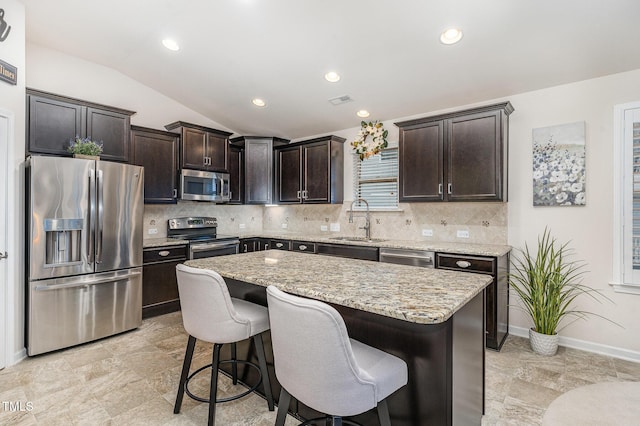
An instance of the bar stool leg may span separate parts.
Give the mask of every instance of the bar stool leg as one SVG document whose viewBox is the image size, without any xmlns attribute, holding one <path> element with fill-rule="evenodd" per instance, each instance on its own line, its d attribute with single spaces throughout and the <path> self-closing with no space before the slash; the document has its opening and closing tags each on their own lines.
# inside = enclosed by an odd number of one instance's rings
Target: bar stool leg
<svg viewBox="0 0 640 426">
<path fill-rule="evenodd" d="M 386 399 L 381 400 L 383 401 L 378 402 L 377 408 L 380 424 L 382 426 L 391 426 L 390 417 L 388 409 L 388 407 Z"/>
<path fill-rule="evenodd" d="M 237 385 L 238 380 L 237 379 L 237 364 L 238 363 L 234 362 L 232 364 L 232 381 L 233 385 Z M 236 343 L 234 342 L 232 343 L 231 344 L 231 357 L 232 361 L 238 361 L 237 360 L 237 354 Z"/>
<path fill-rule="evenodd" d="M 218 370 L 220 362 L 220 349 L 222 346 L 222 344 L 214 344 L 213 350 L 212 361 L 212 366 L 210 390 L 209 403 L 209 411 L 208 426 L 213 426 L 215 423 L 215 416 L 216 404 L 217 388 Z"/>
<path fill-rule="evenodd" d="M 332 416 L 332 422 L 333 426 L 342 426 L 342 418 L 337 416 Z"/>
<path fill-rule="evenodd" d="M 270 381 L 269 374 L 268 372 L 262 334 L 259 334 L 252 337 L 256 346 L 256 351 L 258 359 L 262 377 L 263 386 L 268 404 L 269 411 L 274 411 L 274 403 Z"/>
<path fill-rule="evenodd" d="M 291 395 L 286 391 L 283 386 L 281 389 L 275 426 L 284 426 L 287 414 L 291 399 Z"/>
<path fill-rule="evenodd" d="M 174 414 L 178 414 L 180 411 L 185 389 L 185 384 L 188 376 L 196 342 L 196 338 L 190 335 L 189 334 L 188 342 L 183 363 L 183 366 L 177 395 L 176 400 L 174 407 Z"/>
</svg>

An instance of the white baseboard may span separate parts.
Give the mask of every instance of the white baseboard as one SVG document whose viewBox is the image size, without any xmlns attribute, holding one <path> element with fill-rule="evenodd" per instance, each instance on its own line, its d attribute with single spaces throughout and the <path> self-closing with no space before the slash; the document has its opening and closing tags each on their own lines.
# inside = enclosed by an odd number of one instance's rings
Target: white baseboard
<svg viewBox="0 0 640 426">
<path fill-rule="evenodd" d="M 559 345 L 562 346 L 577 349 L 621 359 L 637 362 L 640 362 L 640 352 L 591 342 L 568 337 L 559 336 Z M 529 339 L 529 329 L 510 325 L 509 328 L 509 333 L 512 335 L 526 338 Z"/>
<path fill-rule="evenodd" d="M 27 357 L 26 350 L 26 348 L 22 348 L 22 349 L 14 353 L 12 359 L 8 359 L 7 362 L 7 366 L 11 366 L 16 364 L 21 361 Z"/>
</svg>

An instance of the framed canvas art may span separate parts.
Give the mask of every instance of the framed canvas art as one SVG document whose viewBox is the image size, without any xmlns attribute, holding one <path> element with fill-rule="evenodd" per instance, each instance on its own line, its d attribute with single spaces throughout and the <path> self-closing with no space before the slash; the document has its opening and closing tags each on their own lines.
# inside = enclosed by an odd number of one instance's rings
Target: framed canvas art
<svg viewBox="0 0 640 426">
<path fill-rule="evenodd" d="M 586 206 L 585 169 L 585 121 L 533 129 L 533 206 Z"/>
</svg>

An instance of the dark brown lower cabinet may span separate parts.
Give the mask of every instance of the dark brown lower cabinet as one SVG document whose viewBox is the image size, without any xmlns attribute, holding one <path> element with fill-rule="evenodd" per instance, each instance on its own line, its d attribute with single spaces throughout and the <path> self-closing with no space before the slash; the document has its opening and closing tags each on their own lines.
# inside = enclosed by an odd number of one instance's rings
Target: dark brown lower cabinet
<svg viewBox="0 0 640 426">
<path fill-rule="evenodd" d="M 143 279 L 142 314 L 143 318 L 147 318 L 180 310 L 180 306 L 175 268 L 177 264 L 183 263 L 187 258 L 187 245 L 170 246 L 149 248 L 143 250 Z"/>
<path fill-rule="evenodd" d="M 508 284 L 509 262 L 509 253 L 499 257 L 472 256 L 455 254 L 437 253 L 436 258 L 436 268 L 453 270 L 457 271 L 478 273 L 491 275 L 494 279 L 485 291 L 486 298 L 486 347 L 496 350 L 500 350 L 508 334 L 509 318 L 508 314 L 509 306 L 509 288 Z"/>
</svg>

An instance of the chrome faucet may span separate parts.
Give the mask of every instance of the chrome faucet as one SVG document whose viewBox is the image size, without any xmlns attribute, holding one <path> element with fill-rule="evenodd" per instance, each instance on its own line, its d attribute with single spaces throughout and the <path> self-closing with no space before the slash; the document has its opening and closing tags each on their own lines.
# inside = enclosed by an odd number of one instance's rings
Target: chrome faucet
<svg viewBox="0 0 640 426">
<path fill-rule="evenodd" d="M 363 201 L 366 205 L 366 219 L 365 226 L 358 229 L 365 229 L 366 235 L 366 239 L 367 241 L 371 240 L 371 236 L 370 213 L 368 201 L 362 198 L 359 198 L 351 202 L 349 217 L 348 222 L 353 224 L 353 207 L 354 203 Z"/>
</svg>

